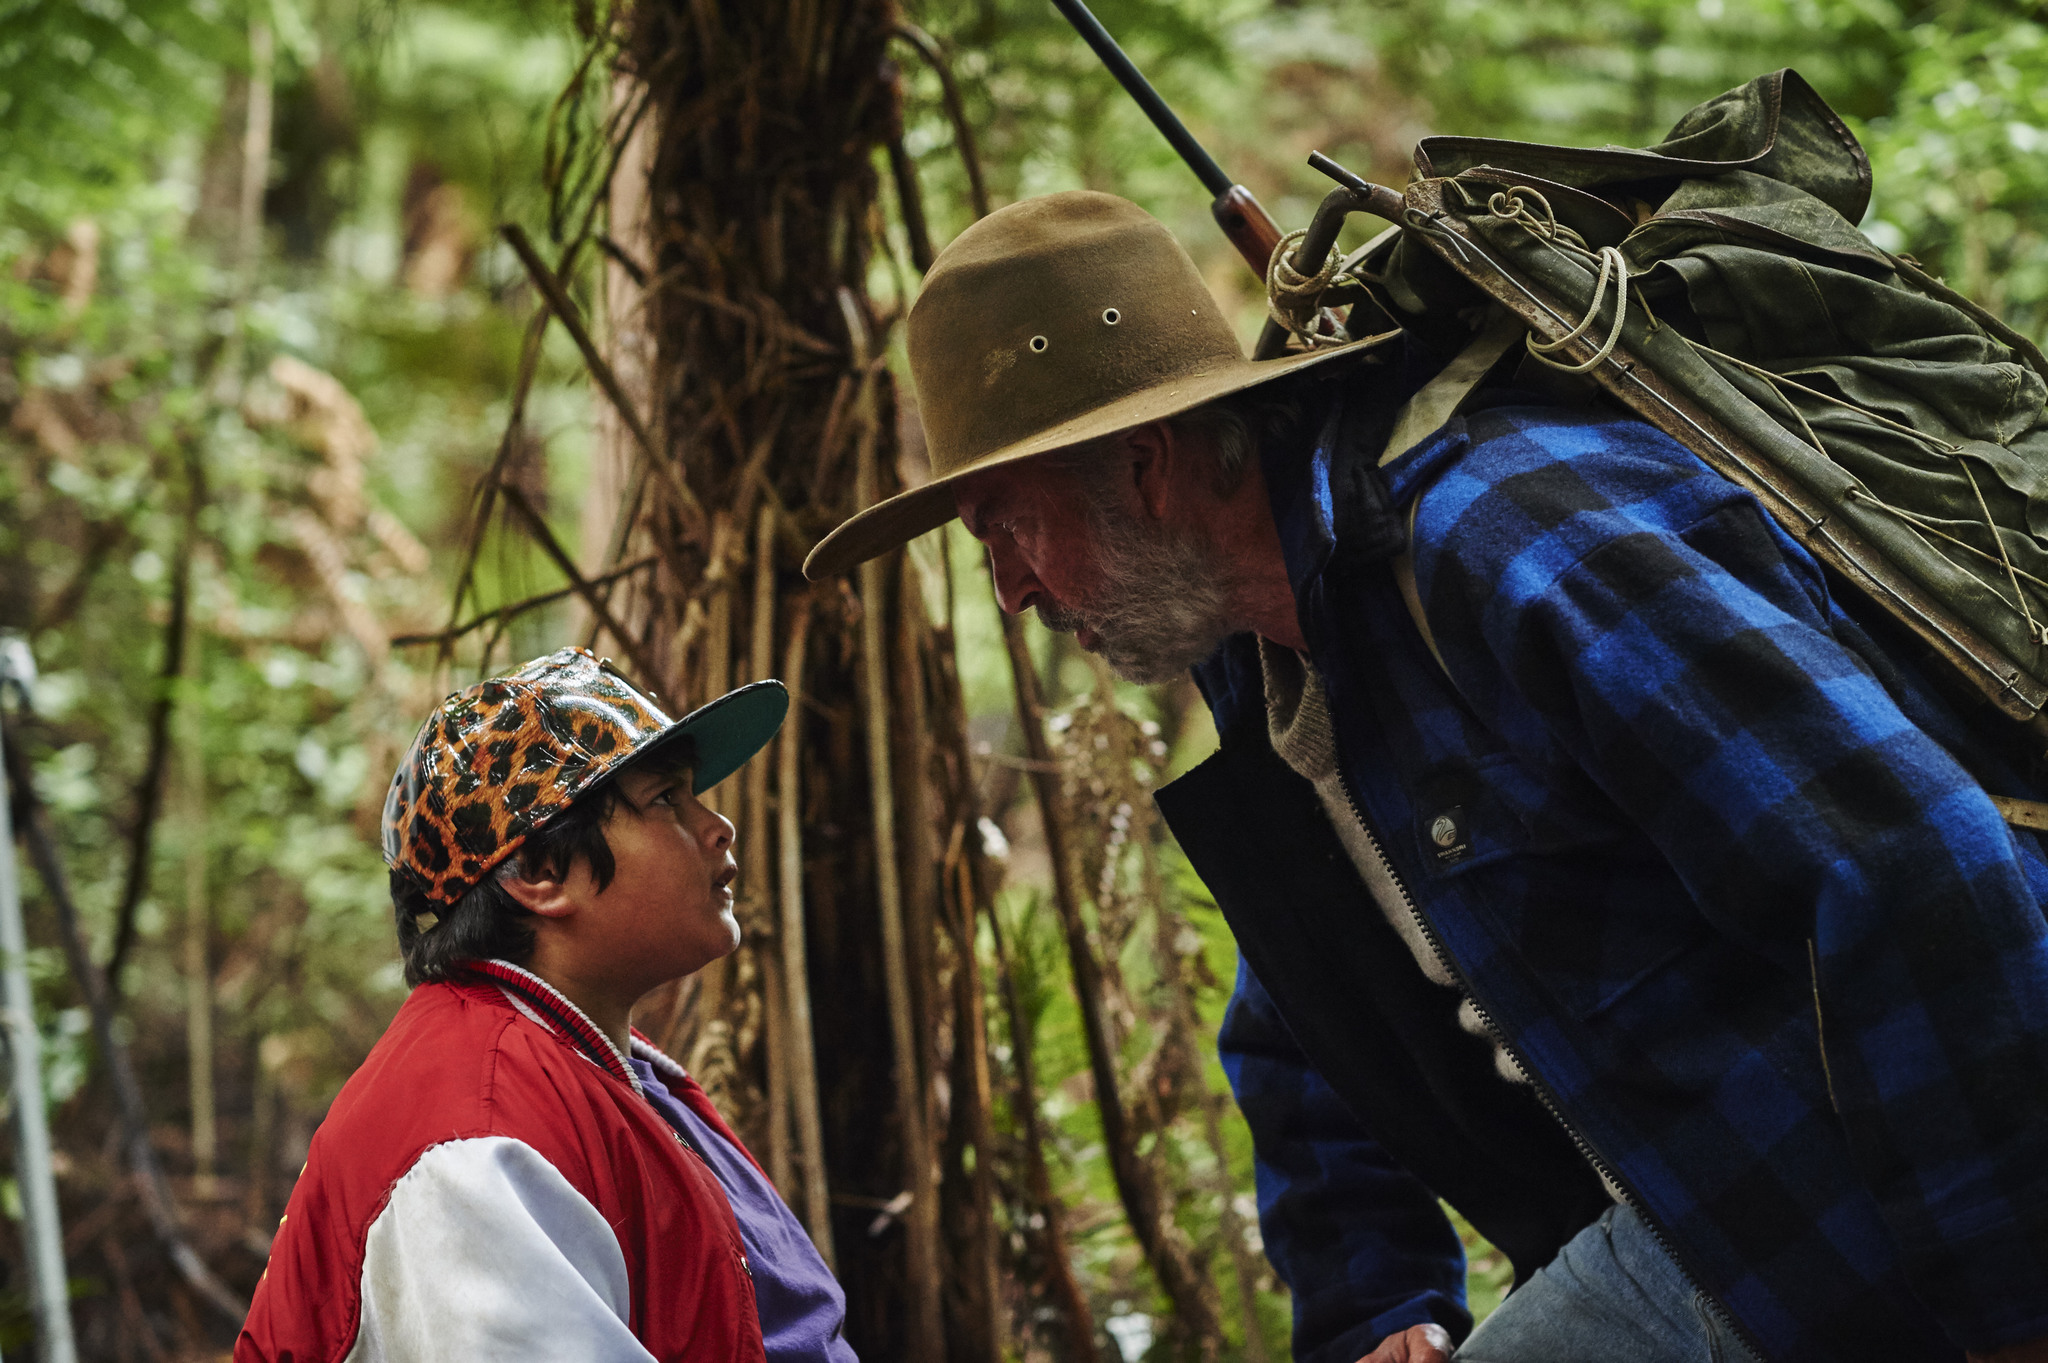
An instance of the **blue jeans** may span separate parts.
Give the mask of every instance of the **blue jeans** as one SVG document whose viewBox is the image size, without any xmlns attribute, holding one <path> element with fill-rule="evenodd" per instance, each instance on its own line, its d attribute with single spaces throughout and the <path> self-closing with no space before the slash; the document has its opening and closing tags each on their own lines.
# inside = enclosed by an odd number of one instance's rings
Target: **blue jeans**
<svg viewBox="0 0 2048 1363">
<path fill-rule="evenodd" d="M 1755 1357 L 1704 1294 L 1689 1283 L 1634 1210 L 1617 1205 L 1573 1238 L 1552 1261 L 1507 1298 L 1454 1354 L 1459 1363 L 1756 1363 Z"/>
</svg>

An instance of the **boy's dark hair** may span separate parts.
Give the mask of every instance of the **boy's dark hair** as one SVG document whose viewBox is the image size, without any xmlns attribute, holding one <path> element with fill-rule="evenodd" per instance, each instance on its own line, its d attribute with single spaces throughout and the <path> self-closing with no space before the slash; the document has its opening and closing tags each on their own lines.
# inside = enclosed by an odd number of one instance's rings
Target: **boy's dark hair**
<svg viewBox="0 0 2048 1363">
<path fill-rule="evenodd" d="M 625 773 L 638 770 L 671 777 L 696 766 L 695 743 L 683 735 L 619 766 L 550 819 L 451 906 L 428 901 L 410 875 L 393 869 L 389 883 L 407 986 L 446 979 L 467 961 L 498 959 L 524 965 L 536 941 L 531 914 L 502 883 L 528 869 L 551 876 L 564 876 L 579 858 L 586 862 L 601 892 L 616 874 L 616 862 L 603 830 L 621 799 L 617 782 Z"/>
</svg>

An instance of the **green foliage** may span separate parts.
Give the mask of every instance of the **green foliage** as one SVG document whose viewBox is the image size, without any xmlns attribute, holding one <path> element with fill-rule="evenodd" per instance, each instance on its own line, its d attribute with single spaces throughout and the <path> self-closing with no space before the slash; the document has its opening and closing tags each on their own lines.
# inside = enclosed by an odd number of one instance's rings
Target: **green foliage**
<svg viewBox="0 0 2048 1363">
<path fill-rule="evenodd" d="M 9 738 L 27 748 L 97 956 L 114 943 L 160 702 L 168 700 L 167 755 L 124 988 L 136 1055 L 160 1134 L 188 1126 L 185 941 L 194 908 L 204 914 L 220 1133 L 217 1162 L 254 1228 L 268 1229 L 316 1119 L 403 998 L 376 828 L 388 772 L 441 685 L 430 653 L 392 652 L 385 636 L 440 626 L 473 483 L 495 448 L 531 303 L 487 229 L 502 214 L 540 225 L 545 120 L 578 45 L 559 11 L 484 4 L 428 8 L 330 0 L 215 6 L 91 0 L 0 7 L 0 627 L 26 632 L 42 672 L 32 716 L 9 716 Z M 120 1183 L 100 1153 L 107 1120 L 75 989 L 54 948 L 44 888 L 28 877 L 31 953 L 68 1203 Z M 561 342 L 545 351 L 531 403 L 537 433 L 523 465 L 544 508 L 557 476 L 573 488 L 586 446 L 587 405 L 575 356 Z M 256 259 L 245 262 L 239 207 L 254 22 L 270 27 L 276 117 Z M 523 541 L 485 544 L 484 590 L 516 595 L 557 585 Z M 204 1223 L 199 1249 L 247 1290 L 256 1272 L 232 1215 Z M 187 582 L 190 622 L 183 674 L 163 677 L 178 584 Z M 556 643 L 563 619 L 538 612 L 509 643 L 535 653 Z M 84 1338 L 119 1309 L 103 1274 L 79 1309 Z M 176 1136 L 164 1144 L 175 1177 L 192 1170 Z"/>
<path fill-rule="evenodd" d="M 1799 68 L 1863 136 L 1876 172 L 1875 231 L 1887 246 L 1915 253 L 2020 326 L 2041 335 L 2048 278 L 2048 197 L 2042 189 L 2048 50 L 2040 17 L 2027 7 L 1977 0 L 1938 4 L 1883 0 L 1541 0 L 1395 0 L 1370 7 L 1344 0 L 1269 6 L 1248 0 L 1221 5 L 1099 4 L 1096 11 L 1227 170 L 1258 192 L 1284 228 L 1304 224 L 1327 185 L 1304 166 L 1307 151 L 1319 148 L 1368 177 L 1402 184 L 1415 140 L 1435 132 L 1590 145 L 1650 145 L 1696 102 L 1779 65 Z M 1206 194 L 1049 7 L 1026 0 L 918 0 L 913 17 L 948 44 L 971 106 L 997 201 L 1067 187 L 1109 188 L 1137 200 L 1179 231 L 1216 287 L 1245 301 L 1247 333 L 1257 324 L 1251 282 L 1207 221 Z M 912 94 L 905 145 L 920 161 L 940 242 L 967 223 L 965 180 L 934 80 L 906 55 Z"/>
<path fill-rule="evenodd" d="M 0 6 L 0 209 L 24 209 L 50 222 L 106 204 L 149 179 L 166 150 L 165 131 L 204 122 L 218 97 L 224 72 L 240 66 L 245 58 L 239 13 L 230 18 L 224 4 L 194 5 L 188 0 L 13 0 Z"/>
<path fill-rule="evenodd" d="M 1901 87 L 1895 106 L 1866 125 L 1877 189 L 1871 230 L 1883 246 L 1912 251 L 1959 289 L 2034 336 L 2048 334 L 2048 30 L 2035 18 L 2006 14 L 1986 5 L 1968 17 L 1977 21 L 1957 28 L 1948 16 L 1928 19 L 1904 31 Z"/>
<path fill-rule="evenodd" d="M 189 557 L 195 641 L 186 677 L 173 683 L 172 755 L 128 984 L 153 1106 L 167 1124 L 184 1117 L 181 946 L 190 883 L 209 912 L 227 1168 L 246 1165 L 258 1092 L 274 1092 L 298 1140 L 400 999 L 375 831 L 381 785 L 412 725 L 446 683 L 426 653 L 384 654 L 373 636 L 438 628 L 462 557 L 471 489 L 496 450 L 532 300 L 491 226 L 510 218 L 555 241 L 551 188 L 600 166 L 612 89 L 563 6 L 543 0 L 0 0 L 0 625 L 29 630 L 44 676 L 27 736 L 99 952 L 113 938 L 180 564 Z M 1693 102 L 1775 66 L 1796 65 L 1851 122 L 1871 152 L 1877 192 L 1868 229 L 2039 336 L 2048 330 L 2048 34 L 2034 9 L 1992 0 L 1225 0 L 1101 0 L 1096 11 L 1225 165 L 1288 226 L 1303 224 L 1327 186 L 1302 163 L 1314 147 L 1377 179 L 1401 183 L 1420 135 L 1451 132 L 1577 143 L 1650 143 Z M 1262 315 L 1253 279 L 1212 229 L 1203 191 L 1044 0 L 910 0 L 905 9 L 949 51 L 996 201 L 1081 185 L 1132 196 L 1175 228 L 1250 334 Z M 1006 658 L 972 540 L 949 530 L 954 625 L 966 698 L 1014 855 L 1001 911 L 1036 1046 L 1058 1190 L 1072 1211 L 1075 1260 L 1103 1320 L 1162 1309 L 1117 1208 L 1044 860 L 1019 782 Z M 1177 851 L 1139 823 L 1115 858 L 1086 850 L 1129 1021 L 1117 1039 L 1134 1074 L 1162 1048 L 1175 998 L 1159 956 L 1161 912 L 1185 921 L 1204 1089 L 1224 1091 L 1210 1046 L 1236 965 L 1228 930 Z M 512 470 L 572 544 L 590 453 L 590 401 L 573 352 L 554 330 L 529 405 L 535 438 Z M 1215 741 L 1187 691 L 1102 690 L 1084 659 L 1031 624 L 1032 646 L 1060 710 L 1157 730 L 1165 767 L 1184 769 Z M 1176 1224 L 1210 1257 L 1234 1349 L 1245 1339 L 1212 1148 L 1185 1102 L 1147 1148 L 1184 1189 Z M 970 221 L 967 181 L 936 75 L 905 45 L 906 134 L 940 245 Z M 234 216 L 255 23 L 270 28 L 275 115 L 258 259 L 242 261 Z M 89 1060 L 74 996 L 38 916 L 34 963 L 55 1103 L 77 1115 Z M 347 471 L 274 363 L 310 364 L 353 397 L 376 440 Z M 478 599 L 485 607 L 560 585 L 522 538 L 492 534 L 478 556 Z M 1507 1266 L 1463 1224 L 1476 1311 L 1499 1301 Z M 566 610 L 526 616 L 495 654 L 529 656 L 561 642 Z M 1268 1272 L 1254 1287 L 1267 1356 L 1282 1356 L 1288 1303 Z M 1239 1214 L 1251 1183 L 1249 1133 L 1232 1112 L 1221 1137 Z M 306 517 L 327 526 L 341 570 L 307 553 Z M 1000 1079 L 1014 1052 L 999 998 L 990 997 Z M 359 474 L 361 515 L 333 490 Z"/>
<path fill-rule="evenodd" d="M 286 430 L 247 415 L 228 396 L 260 395 L 261 381 L 227 388 L 218 361 L 231 350 L 205 270 L 188 270 L 176 234 L 146 217 L 112 219 L 146 249 L 115 260 L 81 315 L 39 305 L 34 284 L 9 286 L 24 298 L 1 348 L 13 380 L 17 430 L 26 411 L 40 414 L 8 465 L 33 476 L 6 490 L 6 521 L 37 597 L 22 603 L 43 674 L 36 707 L 40 792 L 58 819 L 79 895 L 103 951 L 112 934 L 160 674 L 178 562 L 189 557 L 196 633 L 186 679 L 175 686 L 180 764 L 196 760 L 206 773 L 201 799 L 175 780 L 155 842 L 155 891 L 141 906 L 145 938 L 169 931 L 183 913 L 186 857 L 203 857 L 204 896 L 232 965 L 236 945 L 256 940 L 274 955 L 225 973 L 221 1001 L 257 1033 L 306 1028 L 309 1013 L 372 1028 L 395 1001 L 395 981 L 375 979 L 376 963 L 390 956 L 376 852 L 351 826 L 385 729 L 388 689 L 373 684 L 359 644 L 332 637 L 320 596 L 277 569 L 304 572 L 304 549 L 288 530 L 294 516 L 312 514 L 307 484 L 322 468 Z M 182 1008 L 176 973 L 147 968 L 140 974 L 140 1007 Z M 324 1084 L 336 1083 L 357 1054 L 347 1030 L 319 1039 Z M 254 327 L 232 333 L 254 377 L 277 352 Z M 71 582 L 83 587 L 75 614 L 52 614 Z M 185 528 L 193 497 L 204 499 L 192 542 Z"/>
</svg>

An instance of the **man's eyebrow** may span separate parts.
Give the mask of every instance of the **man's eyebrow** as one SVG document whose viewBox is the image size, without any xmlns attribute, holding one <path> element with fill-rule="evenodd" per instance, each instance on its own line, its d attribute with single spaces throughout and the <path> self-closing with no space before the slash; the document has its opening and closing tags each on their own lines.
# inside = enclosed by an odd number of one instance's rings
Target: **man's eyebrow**
<svg viewBox="0 0 2048 1363">
<path fill-rule="evenodd" d="M 976 507 L 971 511 L 961 511 L 960 520 L 971 536 L 980 539 L 983 531 L 989 524 L 997 519 L 1004 507 L 1004 500 L 1000 497 L 995 497 Z"/>
</svg>

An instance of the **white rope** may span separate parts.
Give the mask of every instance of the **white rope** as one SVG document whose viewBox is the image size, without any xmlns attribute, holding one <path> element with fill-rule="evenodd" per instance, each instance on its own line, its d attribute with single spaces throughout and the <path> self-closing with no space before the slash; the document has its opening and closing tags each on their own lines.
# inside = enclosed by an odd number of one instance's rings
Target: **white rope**
<svg viewBox="0 0 2048 1363">
<path fill-rule="evenodd" d="M 1324 334 L 1317 328 L 1322 312 L 1317 301 L 1335 279 L 1344 261 L 1332 250 L 1315 276 L 1305 275 L 1293 265 L 1291 257 L 1294 249 L 1305 236 L 1308 229 L 1298 229 L 1283 236 L 1270 255 L 1266 278 L 1269 318 L 1311 347 L 1341 344 L 1350 339 L 1339 326 L 1333 334 Z"/>
<path fill-rule="evenodd" d="M 1941 523 L 1929 517 L 1894 506 L 1858 487 L 1851 486 L 1843 493 L 1847 498 L 1862 501 L 1904 521 L 1917 532 L 1942 539 L 1979 558 L 1994 564 L 2001 562 L 2001 558 L 1978 547 L 1941 528 Z M 2021 579 L 2044 592 L 2048 592 L 2048 580 L 2015 566 L 2012 571 Z"/>
<path fill-rule="evenodd" d="M 1791 388 L 1822 401 L 1855 413 L 1897 432 L 1914 438 L 1945 454 L 1959 457 L 1963 448 L 1944 441 L 1862 406 L 1799 383 L 1787 377 L 1685 337 L 1696 351 L 1724 360 L 1761 377 L 1782 388 Z"/>
<path fill-rule="evenodd" d="M 1603 247 L 1596 253 L 1576 230 L 1559 222 L 1547 198 L 1535 189 L 1522 185 L 1493 193 L 1486 206 L 1495 217 L 1520 224 L 1533 235 L 1549 243 L 1554 251 L 1568 259 L 1576 255 L 1597 261 L 1600 269 L 1591 306 L 1585 318 L 1572 331 L 1552 342 L 1537 342 L 1532 334 L 1528 343 L 1529 353 L 1550 367 L 1569 373 L 1586 373 L 1611 356 L 1618 343 L 1625 320 L 1628 293 L 1633 287 L 1626 258 L 1616 247 Z M 1616 315 L 1605 340 L 1593 357 L 1580 365 L 1568 365 L 1548 357 L 1568 343 L 1586 334 L 1597 318 L 1610 277 L 1616 282 Z M 1648 323 L 1648 331 L 1653 335 L 1661 325 L 1640 290 L 1636 290 L 1636 301 Z M 1530 207 L 1531 200 L 1541 210 L 1540 214 Z"/>
<path fill-rule="evenodd" d="M 1916 530 L 1937 535 L 2003 566 L 2013 593 L 2013 604 L 2025 621 L 2029 638 L 2037 644 L 2048 643 L 2048 630 L 2033 615 L 2019 579 L 2039 580 L 2014 565 L 1976 477 L 1966 462 L 1963 449 L 1861 406 L 1810 387 L 1755 364 L 1685 337 L 1695 350 L 1727 362 L 1760 377 L 1781 390 L 1791 389 L 1847 410 L 1922 442 L 1952 458 L 1969 483 L 1997 553 L 1995 557 L 1863 492 L 1863 499 L 1907 520 Z M 1598 251 L 1599 271 L 1589 309 L 1577 325 L 1554 341 L 1538 342 L 1532 333 L 1525 341 L 1530 355 L 1548 366 L 1566 373 L 1587 373 L 1612 355 L 1623 330 L 1631 284 L 1627 259 L 1616 246 L 1603 246 Z M 1487 209 L 1497 218 L 1519 223 L 1532 234 L 1553 243 L 1562 238 L 1583 251 L 1589 249 L 1578 233 L 1558 223 L 1553 208 L 1541 193 L 1522 185 L 1492 194 Z M 1572 366 L 1549 357 L 1571 342 L 1586 336 L 1595 325 L 1612 279 L 1615 292 L 1615 314 L 1605 340 L 1587 361 Z M 1797 403 L 1785 398 L 1810 445 L 1824 456 L 1832 458 Z M 1654 329 L 1658 323 L 1638 295 Z M 1540 216 L 1529 207 L 1529 199 L 1541 207 Z"/>
<path fill-rule="evenodd" d="M 1572 229 L 1559 223 L 1546 197 L 1532 188 L 1519 186 L 1494 193 L 1488 201 L 1488 209 L 1494 216 L 1520 223 L 1534 234 L 1550 240 L 1563 239 L 1583 250 L 1589 250 L 1582 236 Z M 1532 198 L 1543 210 L 1540 218 L 1530 210 L 1527 202 Z"/>
<path fill-rule="evenodd" d="M 1999 557 L 2007 572 L 2014 594 L 2020 601 L 2030 640 L 2038 645 L 2048 641 L 2048 637 L 2027 607 L 2018 579 L 2016 569 L 2008 554 L 2001 534 L 1989 511 L 1988 505 L 1974 475 L 1961 455 L 1957 454 L 1954 459 L 1969 481 L 1990 534 L 1999 552 Z"/>
<path fill-rule="evenodd" d="M 1598 251 L 1599 270 L 1591 303 L 1585 317 L 1563 337 L 1540 343 L 1531 332 L 1526 341 L 1528 352 L 1542 363 L 1564 373 L 1581 374 L 1589 372 L 1611 356 L 1620 339 L 1626 315 L 1630 283 L 1628 262 L 1617 247 L 1607 246 Z M 1549 201 L 1539 192 L 1523 185 L 1494 193 L 1488 201 L 1488 209 L 1495 217 L 1520 224 L 1534 235 L 1554 243 L 1561 239 L 1584 252 L 1592 253 L 1579 233 L 1559 223 Z M 1606 338 L 1591 357 L 1581 364 L 1569 364 L 1549 357 L 1571 342 L 1585 336 L 1595 323 L 1612 279 L 1615 287 L 1615 314 Z M 1540 217 L 1528 205 L 1531 199 L 1542 209 Z"/>
<path fill-rule="evenodd" d="M 1539 342 L 1531 332 L 1525 345 L 1532 356 L 1549 367 L 1567 373 L 1580 374 L 1589 372 L 1611 356 L 1619 342 L 1627 313 L 1628 263 L 1617 247 L 1601 247 L 1598 255 L 1600 267 L 1589 309 L 1583 319 L 1570 331 L 1552 341 Z M 1549 357 L 1571 342 L 1587 335 L 1597 319 L 1610 285 L 1614 281 L 1614 317 L 1605 339 L 1590 358 L 1580 364 L 1569 364 Z"/>
<path fill-rule="evenodd" d="M 1982 514 L 1984 524 L 1998 552 L 1996 560 L 2005 570 L 2014 594 L 2016 608 L 2024 618 L 2030 640 L 2037 644 L 2048 643 L 2048 631 L 2033 616 L 2019 582 L 2021 573 L 2011 559 L 1978 481 L 1966 462 L 1964 449 L 1862 406 L 1799 383 L 1787 377 L 1687 338 L 1695 350 L 1725 361 L 1758 376 L 1782 389 L 1789 388 L 1850 412 L 1919 441 L 1952 458 L 1969 483 Z M 1815 448 L 1827 454 L 1804 415 L 1787 399 Z M 1865 493 L 1865 499 L 1900 516 L 1906 514 Z"/>
</svg>

